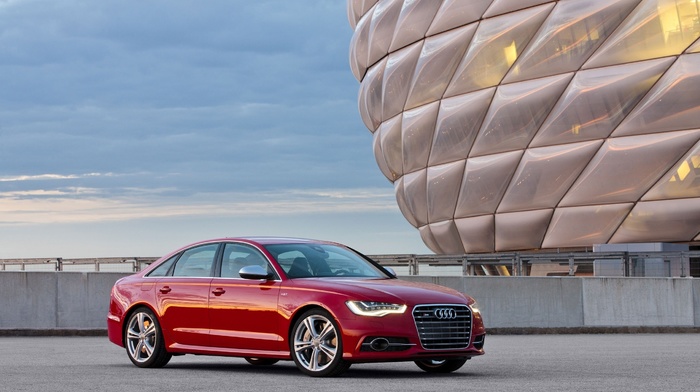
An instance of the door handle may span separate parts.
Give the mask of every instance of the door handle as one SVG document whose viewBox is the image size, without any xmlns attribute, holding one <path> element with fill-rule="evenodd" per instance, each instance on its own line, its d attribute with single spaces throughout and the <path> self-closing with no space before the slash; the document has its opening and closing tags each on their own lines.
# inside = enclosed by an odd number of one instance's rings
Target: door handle
<svg viewBox="0 0 700 392">
<path fill-rule="evenodd" d="M 225 293 L 225 290 L 222 288 L 217 288 L 212 291 L 212 292 L 214 295 L 219 296 Z"/>
<path fill-rule="evenodd" d="M 169 292 L 173 289 L 169 288 L 171 287 L 165 286 L 161 288 L 160 287 L 159 291 L 164 294 L 170 293 Z"/>
</svg>

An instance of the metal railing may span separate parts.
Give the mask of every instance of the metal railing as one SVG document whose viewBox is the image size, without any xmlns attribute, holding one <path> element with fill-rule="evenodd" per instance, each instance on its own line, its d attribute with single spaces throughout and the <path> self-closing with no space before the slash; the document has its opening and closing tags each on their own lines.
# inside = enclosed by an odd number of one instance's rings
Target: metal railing
<svg viewBox="0 0 700 392">
<path fill-rule="evenodd" d="M 700 251 L 673 251 L 671 252 L 563 252 L 559 253 L 525 252 L 449 255 L 390 254 L 368 256 L 382 265 L 394 268 L 399 275 L 491 276 L 613 276 L 636 277 L 648 276 L 679 277 L 700 277 Z M 157 259 L 157 257 L 111 257 L 107 258 L 78 258 L 74 259 L 54 258 L 16 259 L 0 259 L 0 271 L 66 271 L 89 272 L 137 272 Z"/>
<path fill-rule="evenodd" d="M 0 259 L 0 271 L 60 271 L 83 272 L 137 272 L 157 259 L 157 257 L 117 257 L 95 258 L 82 258 L 66 259 L 60 257 L 56 258 L 41 258 L 19 259 Z"/>
<path fill-rule="evenodd" d="M 451 275 L 476 276 L 611 276 L 636 277 L 648 276 L 679 277 L 700 277 L 700 251 L 674 251 L 670 252 L 563 252 L 559 253 L 525 252 L 483 254 L 445 255 L 418 255 L 412 254 L 390 255 L 373 255 L 369 257 L 385 266 L 395 268 L 400 275 L 432 275 L 447 271 Z"/>
</svg>

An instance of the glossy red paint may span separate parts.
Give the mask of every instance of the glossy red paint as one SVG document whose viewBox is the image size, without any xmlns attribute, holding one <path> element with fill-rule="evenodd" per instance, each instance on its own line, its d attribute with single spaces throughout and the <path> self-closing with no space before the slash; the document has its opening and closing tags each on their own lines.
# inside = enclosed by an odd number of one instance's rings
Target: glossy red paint
<svg viewBox="0 0 700 392">
<path fill-rule="evenodd" d="M 273 361 L 294 359 L 301 370 L 310 375 L 335 375 L 357 362 L 394 361 L 425 361 L 440 372 L 455 371 L 443 363 L 452 364 L 483 354 L 484 325 L 474 300 L 459 292 L 437 285 L 407 282 L 397 279 L 382 267 L 350 249 L 332 242 L 284 238 L 222 238 L 188 245 L 163 257 L 141 272 L 119 280 L 112 289 L 108 322 L 109 341 L 127 348 L 130 358 L 138 366 L 163 366 L 173 354 L 202 354 L 235 356 Z M 459 313 L 463 345 L 425 347 L 428 343 L 419 336 L 416 317 L 429 317 L 431 325 L 455 324 Z M 348 306 L 347 301 L 362 301 L 368 308 L 359 315 Z M 296 262 L 305 266 L 308 277 L 293 277 Z M 390 308 L 386 315 L 377 316 L 370 311 Z M 305 363 L 305 359 L 316 361 L 316 355 L 325 357 L 317 363 Z M 243 278 L 239 275 L 251 271 L 260 274 Z M 369 345 L 375 339 L 376 346 Z M 396 310 L 405 306 L 405 311 Z"/>
</svg>

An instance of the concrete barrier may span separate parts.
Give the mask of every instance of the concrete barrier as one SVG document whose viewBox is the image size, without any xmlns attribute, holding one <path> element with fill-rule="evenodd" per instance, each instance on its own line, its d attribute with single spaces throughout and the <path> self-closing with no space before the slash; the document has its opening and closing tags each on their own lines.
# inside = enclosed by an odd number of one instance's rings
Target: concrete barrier
<svg viewBox="0 0 700 392">
<path fill-rule="evenodd" d="M 109 302 L 109 293 L 115 281 L 127 274 L 121 273 L 83 273 L 61 272 L 0 272 L 0 329 L 27 330 L 43 330 L 66 329 L 79 330 L 106 329 L 106 318 Z"/>
<path fill-rule="evenodd" d="M 684 329 L 700 332 L 700 280 L 685 278 L 587 278 L 565 277 L 471 277 L 403 276 L 403 280 L 436 283 L 466 293 L 477 299 L 486 325 L 490 331 L 511 332 L 539 332 L 658 331 Z M 128 274 L 101 272 L 7 272 L 0 272 L 0 334 L 22 334 L 43 332 L 50 333 L 92 331 L 104 333 L 111 287 L 117 279 Z"/>
</svg>

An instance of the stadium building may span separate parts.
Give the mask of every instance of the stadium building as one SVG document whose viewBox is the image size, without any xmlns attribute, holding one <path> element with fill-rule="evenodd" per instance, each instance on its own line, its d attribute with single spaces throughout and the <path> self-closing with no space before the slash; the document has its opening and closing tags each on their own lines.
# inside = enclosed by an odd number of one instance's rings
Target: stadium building
<svg viewBox="0 0 700 392">
<path fill-rule="evenodd" d="M 426 245 L 435 252 L 451 254 L 590 247 L 594 245 L 661 242 L 692 243 L 700 240 L 700 3 L 695 0 L 573 0 L 551 1 L 525 0 L 347 0 L 348 17 L 354 32 L 350 47 L 350 68 L 360 83 L 358 104 L 362 120 L 374 136 L 373 148 L 379 168 L 394 185 L 398 206 L 407 220 L 418 229 Z"/>
</svg>

